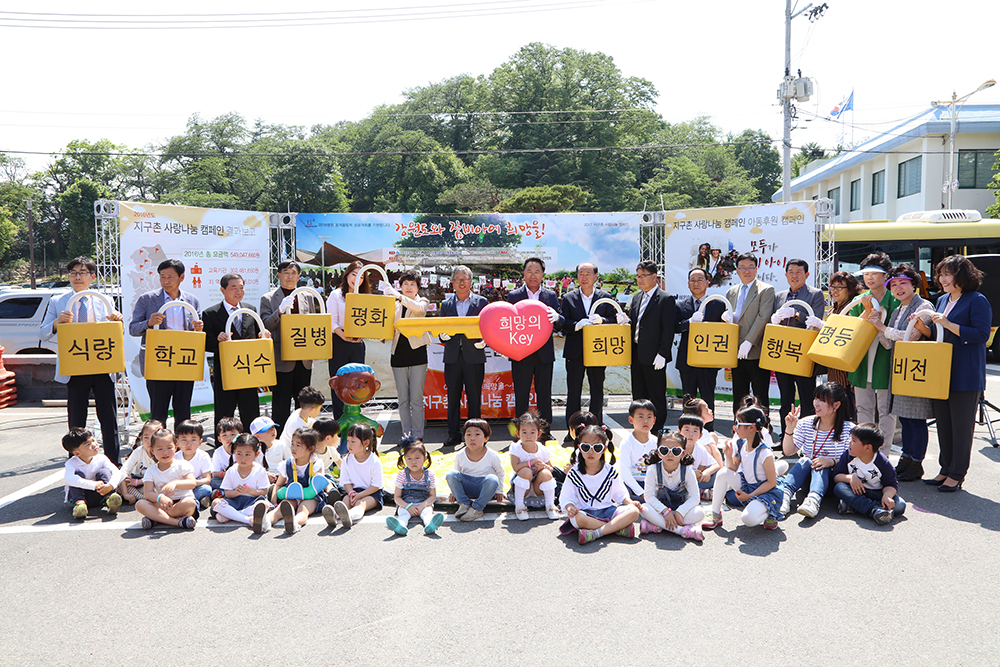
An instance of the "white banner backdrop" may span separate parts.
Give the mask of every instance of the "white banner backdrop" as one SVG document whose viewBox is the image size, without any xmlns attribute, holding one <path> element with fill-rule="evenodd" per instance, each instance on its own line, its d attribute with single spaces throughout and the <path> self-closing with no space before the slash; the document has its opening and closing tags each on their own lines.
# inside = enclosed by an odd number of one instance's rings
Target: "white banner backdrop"
<svg viewBox="0 0 1000 667">
<path fill-rule="evenodd" d="M 225 273 L 239 273 L 245 281 L 244 302 L 250 303 L 259 311 L 260 298 L 268 291 L 268 217 L 266 213 L 186 207 L 142 203 L 120 202 L 120 242 L 122 306 L 126 326 L 125 347 L 126 370 L 135 399 L 142 412 L 148 412 L 149 402 L 144 379 L 140 373 L 140 337 L 128 336 L 128 327 L 136 301 L 141 294 L 161 289 L 156 268 L 164 259 L 178 259 L 185 265 L 185 276 L 180 289 L 197 296 L 202 310 L 222 300 L 219 281 Z M 211 406 L 214 400 L 207 365 L 202 380 L 195 383 L 191 407 Z"/>
<path fill-rule="evenodd" d="M 815 234 L 815 205 L 812 201 L 783 204 L 767 204 L 739 207 L 666 211 L 664 289 L 678 297 L 689 294 L 687 273 L 698 264 L 707 269 L 712 280 L 707 293 L 725 295 L 729 288 L 740 283 L 735 270 L 735 258 L 743 252 L 753 252 L 759 260 L 757 279 L 774 286 L 776 293 L 788 288 L 784 273 L 786 262 L 791 259 L 803 259 L 808 262 L 811 274 L 808 284 L 813 284 L 816 247 Z M 726 369 L 718 374 L 717 393 L 732 394 L 731 373 Z M 668 364 L 668 377 L 671 385 L 678 388 L 682 385 L 674 363 Z M 772 376 L 771 398 L 778 398 L 778 392 Z M 676 335 L 674 345 L 679 345 L 680 335 Z"/>
</svg>

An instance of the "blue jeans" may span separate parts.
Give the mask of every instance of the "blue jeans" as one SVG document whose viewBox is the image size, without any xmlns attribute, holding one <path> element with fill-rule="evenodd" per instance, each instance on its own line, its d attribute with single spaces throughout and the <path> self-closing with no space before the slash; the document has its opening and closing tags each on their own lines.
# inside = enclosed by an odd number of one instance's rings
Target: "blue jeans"
<svg viewBox="0 0 1000 667">
<path fill-rule="evenodd" d="M 496 475 L 489 475 L 485 477 L 478 477 L 472 476 L 453 470 L 446 474 L 446 480 L 449 487 L 459 504 L 470 505 L 475 509 L 482 511 L 487 503 L 497 493 L 500 483 Z"/>
<path fill-rule="evenodd" d="M 211 484 L 207 485 L 200 485 L 196 486 L 193 490 L 194 495 L 197 503 L 200 505 L 201 501 L 204 497 L 211 497 L 213 490 Z"/>
<path fill-rule="evenodd" d="M 868 489 L 861 495 L 855 495 L 849 483 L 841 482 L 835 484 L 833 491 L 835 495 L 853 509 L 857 513 L 872 517 L 875 510 L 881 506 L 882 489 Z M 901 516 L 905 511 L 907 505 L 898 495 L 894 495 L 895 506 L 893 510 L 893 517 Z"/>
<path fill-rule="evenodd" d="M 902 429 L 902 454 L 916 461 L 922 461 L 925 457 L 929 439 L 928 432 L 928 427 L 926 419 L 915 419 L 899 417 Z"/>
<path fill-rule="evenodd" d="M 816 493 L 822 498 L 828 490 L 831 480 L 832 468 L 825 468 L 821 470 L 813 470 L 811 466 L 811 459 L 803 457 L 790 468 L 788 474 L 780 480 L 780 484 L 792 495 L 802 488 L 808 477 L 809 483 L 809 494 Z"/>
</svg>

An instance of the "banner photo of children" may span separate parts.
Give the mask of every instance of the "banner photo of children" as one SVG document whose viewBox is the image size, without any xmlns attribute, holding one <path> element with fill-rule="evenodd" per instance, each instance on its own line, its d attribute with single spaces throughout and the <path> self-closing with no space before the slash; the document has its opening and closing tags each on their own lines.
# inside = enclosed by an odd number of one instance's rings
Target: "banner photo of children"
<svg viewBox="0 0 1000 667">
<path fill-rule="evenodd" d="M 664 289 L 677 296 L 691 294 L 688 285 L 688 272 L 696 266 L 705 269 L 709 277 L 708 295 L 718 294 L 724 297 L 729 288 L 742 284 L 735 269 L 737 256 L 749 251 L 758 258 L 757 280 L 772 285 L 776 293 L 789 288 L 784 274 L 786 261 L 796 258 L 807 260 L 810 268 L 809 284 L 813 284 L 818 273 L 815 269 L 816 246 L 815 205 L 812 201 L 783 204 L 763 204 L 754 206 L 680 210 L 655 214 L 664 218 L 666 268 L 664 272 Z M 730 368 L 718 374 L 717 393 L 732 394 Z M 680 387 L 680 376 L 673 361 L 667 365 L 669 386 Z M 778 398 L 777 386 L 772 372 L 771 383 L 771 398 Z M 675 338 L 675 346 L 679 344 L 680 335 Z"/>
<path fill-rule="evenodd" d="M 345 266 L 357 260 L 383 267 L 398 290 L 398 278 L 407 268 L 419 271 L 421 278 L 420 294 L 431 301 L 428 317 L 436 317 L 442 301 L 454 292 L 451 283 L 452 268 L 463 264 L 473 272 L 473 292 L 492 302 L 506 300 L 508 293 L 523 284 L 522 262 L 531 257 L 540 257 L 546 264 L 543 286 L 556 292 L 559 298 L 577 287 L 575 268 L 580 262 L 596 263 L 602 280 L 598 285 L 625 306 L 635 290 L 635 267 L 639 260 L 638 238 L 641 213 L 565 213 L 444 215 L 434 214 L 297 213 L 296 218 L 296 256 L 302 267 L 303 281 L 328 295 L 340 282 Z M 487 348 L 486 378 L 484 382 L 482 409 L 484 418 L 514 417 L 514 399 L 509 360 Z M 435 337 L 430 349 L 424 400 L 427 419 L 445 419 L 447 407 L 443 373 L 443 347 Z M 390 345 L 368 340 L 366 344 L 366 360 L 383 384 L 377 396 L 390 397 L 397 395 L 390 366 Z M 562 332 L 554 333 L 556 353 L 553 376 L 553 395 L 567 393 Z M 609 367 L 604 393 L 627 394 L 631 391 L 628 367 Z M 313 368 L 313 385 L 324 386 L 324 364 Z M 367 276 L 374 287 L 382 279 L 373 272 Z"/>
</svg>

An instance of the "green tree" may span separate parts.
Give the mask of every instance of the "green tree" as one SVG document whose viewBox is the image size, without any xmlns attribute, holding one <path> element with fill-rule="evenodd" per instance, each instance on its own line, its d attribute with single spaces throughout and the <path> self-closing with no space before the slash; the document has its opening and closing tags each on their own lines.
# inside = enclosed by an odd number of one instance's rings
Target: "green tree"
<svg viewBox="0 0 1000 667">
<path fill-rule="evenodd" d="M 986 209 L 986 213 L 987 217 L 994 219 L 1000 218 L 1000 150 L 993 155 L 997 159 L 993 166 L 993 174 L 991 179 L 987 186 L 991 190 L 993 190 L 996 194 L 997 201 Z"/>
<path fill-rule="evenodd" d="M 532 213 L 569 211 L 577 210 L 590 198 L 590 194 L 578 186 L 574 185 L 552 185 L 529 187 L 519 190 L 499 203 L 495 210 L 502 213 L 525 212 Z"/>
<path fill-rule="evenodd" d="M 730 134 L 728 138 L 736 162 L 747 174 L 753 187 L 759 191 L 761 203 L 770 203 L 771 195 L 781 187 L 781 175 L 782 171 L 780 154 L 770 136 L 765 131 L 748 129 L 735 136 Z"/>
<path fill-rule="evenodd" d="M 488 181 L 478 178 L 474 178 L 469 181 L 459 183 L 443 192 L 437 199 L 437 203 L 441 205 L 452 205 L 456 210 L 473 211 L 482 211 L 495 210 L 501 201 L 511 196 L 514 191 L 498 188 Z"/>
<path fill-rule="evenodd" d="M 110 189 L 102 184 L 95 183 L 85 178 L 79 178 L 67 190 L 56 197 L 56 204 L 67 223 L 68 239 L 65 253 L 67 257 L 94 256 L 95 242 L 95 228 L 93 202 L 99 199 L 107 199 L 111 197 Z"/>
<path fill-rule="evenodd" d="M 14 241 L 18 231 L 17 226 L 14 222 L 10 211 L 5 207 L 0 206 L 0 266 L 6 265 L 9 260 Z"/>
</svg>

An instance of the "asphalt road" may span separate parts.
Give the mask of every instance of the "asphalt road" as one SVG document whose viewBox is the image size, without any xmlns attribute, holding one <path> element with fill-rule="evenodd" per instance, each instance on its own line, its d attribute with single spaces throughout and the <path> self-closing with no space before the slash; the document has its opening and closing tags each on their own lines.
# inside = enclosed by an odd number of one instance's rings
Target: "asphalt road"
<svg viewBox="0 0 1000 667">
<path fill-rule="evenodd" d="M 885 528 L 857 516 L 839 516 L 829 497 L 816 521 L 793 515 L 772 532 L 738 526 L 738 512 L 725 512 L 723 525 L 698 545 L 667 534 L 632 540 L 616 537 L 581 547 L 540 515 L 526 522 L 494 514 L 472 524 L 448 521 L 435 536 L 395 536 L 383 525 L 388 509 L 349 530 L 329 530 L 319 517 L 293 537 L 278 530 L 256 537 L 247 528 L 202 521 L 196 531 L 137 530 L 137 515 L 130 506 L 116 518 L 93 516 L 82 524 L 72 522 L 57 479 L 66 457 L 59 444 L 65 422 L 64 410 L 19 406 L 0 411 L 0 665 L 187 664 L 499 665 L 528 664 L 616 665 L 620 664 L 997 665 L 1000 645 L 997 558 L 1000 547 L 1000 450 L 991 447 L 985 427 L 978 427 L 970 472 L 963 491 L 946 496 L 918 482 L 901 485 L 909 507 L 905 516 Z M 628 425 L 623 400 L 613 401 L 607 413 L 621 425 Z M 990 374 L 987 398 L 1000 406 L 1000 377 Z M 927 470 L 937 454 L 933 430 Z M 427 437 L 443 439 L 444 428 L 435 426 Z"/>
</svg>

